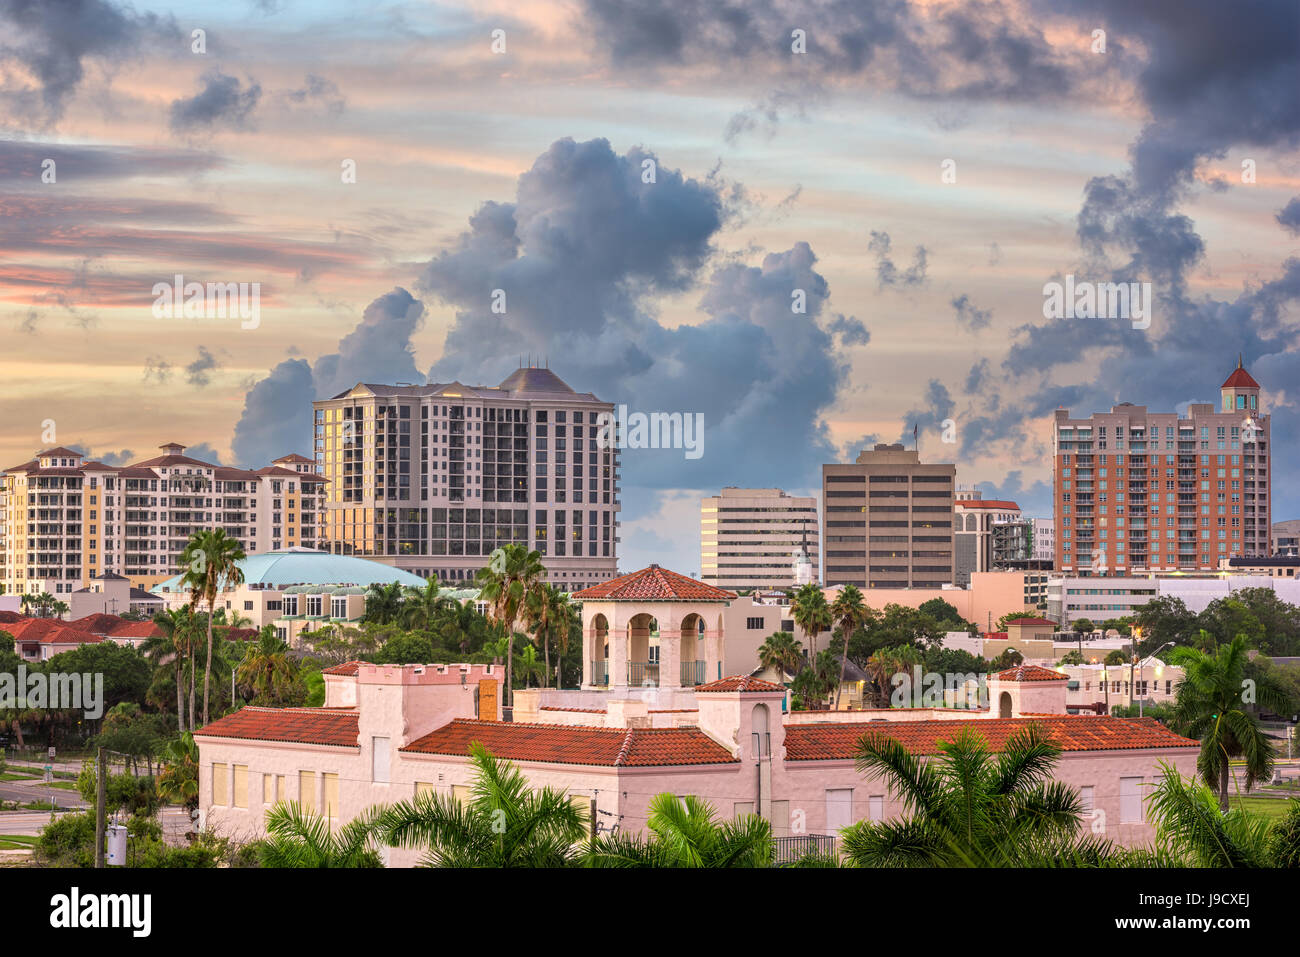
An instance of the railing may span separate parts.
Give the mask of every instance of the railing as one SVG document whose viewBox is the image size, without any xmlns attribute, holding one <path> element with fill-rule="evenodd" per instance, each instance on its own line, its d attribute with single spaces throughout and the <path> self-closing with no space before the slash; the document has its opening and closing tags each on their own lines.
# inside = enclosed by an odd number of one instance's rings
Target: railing
<svg viewBox="0 0 1300 957">
<path fill-rule="evenodd" d="M 683 687 L 690 687 L 705 684 L 705 660 L 683 660 L 680 664 L 680 682 Z"/>
<path fill-rule="evenodd" d="M 659 686 L 659 662 L 628 662 L 628 686 Z"/>
<path fill-rule="evenodd" d="M 608 659 L 602 659 L 590 662 L 591 681 L 593 685 L 602 686 L 608 686 Z"/>
<path fill-rule="evenodd" d="M 773 862 L 778 866 L 791 864 L 810 853 L 822 856 L 834 856 L 837 852 L 837 838 L 829 835 L 798 835 L 773 838 L 774 851 Z"/>
</svg>

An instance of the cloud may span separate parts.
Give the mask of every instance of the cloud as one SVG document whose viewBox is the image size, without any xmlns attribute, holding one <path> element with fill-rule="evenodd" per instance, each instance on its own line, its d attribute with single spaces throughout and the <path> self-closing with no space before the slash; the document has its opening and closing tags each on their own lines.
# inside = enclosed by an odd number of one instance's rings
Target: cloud
<svg viewBox="0 0 1300 957">
<path fill-rule="evenodd" d="M 964 326 L 970 331 L 974 332 L 990 326 L 992 315 L 991 311 L 978 309 L 965 293 L 951 300 L 951 304 L 955 311 L 958 324 Z"/>
<path fill-rule="evenodd" d="M 218 360 L 206 347 L 199 345 L 198 350 L 198 357 L 185 368 L 187 381 L 192 385 L 199 387 L 203 387 L 209 384 L 211 380 L 211 372 L 220 367 Z"/>
<path fill-rule="evenodd" d="M 243 130 L 250 128 L 253 113 L 262 95 L 261 85 L 250 78 L 246 88 L 238 78 L 224 74 L 218 69 L 203 75 L 203 89 L 192 97 L 175 99 L 170 106 L 170 127 L 175 132 L 187 132 L 197 130 L 220 128 Z"/>
<path fill-rule="evenodd" d="M 868 249 L 876 258 L 877 266 L 877 279 L 880 288 L 891 287 L 914 287 L 923 285 L 926 279 L 927 259 L 927 251 L 922 245 L 916 247 L 912 266 L 901 272 L 896 267 L 891 256 L 891 239 L 888 233 L 881 231 L 872 231 Z"/>
<path fill-rule="evenodd" d="M 986 358 L 981 358 L 971 366 L 966 378 L 963 390 L 968 395 L 978 393 L 988 378 L 990 371 L 990 361 Z"/>
<path fill-rule="evenodd" d="M 164 384 L 169 380 L 172 370 L 171 364 L 161 357 L 154 355 L 146 358 L 143 373 L 144 382 L 151 382 L 155 384 Z"/>
<path fill-rule="evenodd" d="M 1276 214 L 1276 220 L 1285 230 L 1293 236 L 1300 237 L 1300 196 L 1291 199 L 1285 207 Z"/>
<path fill-rule="evenodd" d="M 839 337 L 839 343 L 841 347 L 853 345 L 867 345 L 871 339 L 869 331 L 862 322 L 854 317 L 836 314 L 826 327 L 828 332 Z"/>
<path fill-rule="evenodd" d="M 423 325 L 424 306 L 404 289 L 398 288 L 375 299 L 366 309 L 358 325 L 340 340 L 337 352 L 320 356 L 312 366 L 301 357 L 284 360 L 246 394 L 243 410 L 235 430 L 232 448 L 235 459 L 244 466 L 258 466 L 287 453 L 311 448 L 312 428 L 312 401 L 344 391 L 362 381 L 386 384 L 398 382 L 424 383 L 424 377 L 415 364 L 412 337 Z"/>
<path fill-rule="evenodd" d="M 176 34 L 174 25 L 153 14 L 138 15 L 128 7 L 103 0 L 0 0 L 0 33 L 5 37 L 0 46 L 0 102 L 12 118 L 55 123 L 62 117 L 67 103 L 84 80 L 87 60 L 97 60 L 111 66 L 132 56 L 143 39 L 150 33 Z M 35 83 L 12 79 L 25 74 Z"/>
<path fill-rule="evenodd" d="M 62 181 L 121 180 L 162 176 L 191 175 L 222 167 L 226 163 L 221 157 L 196 151 L 164 148 L 67 144 L 0 139 L 0 180 L 41 186 L 42 163 L 47 159 L 54 160 L 56 176 Z"/>
<path fill-rule="evenodd" d="M 309 72 L 305 78 L 303 87 L 288 91 L 285 95 L 288 100 L 297 105 L 322 105 L 328 113 L 335 114 L 342 113 L 346 106 L 346 99 L 341 95 L 338 87 L 334 82 Z"/>
</svg>

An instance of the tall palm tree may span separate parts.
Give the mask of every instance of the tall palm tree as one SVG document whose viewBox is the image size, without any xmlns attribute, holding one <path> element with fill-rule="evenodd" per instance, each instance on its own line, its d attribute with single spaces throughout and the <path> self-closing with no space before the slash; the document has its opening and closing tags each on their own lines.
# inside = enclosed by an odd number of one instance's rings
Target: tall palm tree
<svg viewBox="0 0 1300 957">
<path fill-rule="evenodd" d="M 888 707 L 890 703 L 890 689 L 892 676 L 900 673 L 909 674 L 913 666 L 922 662 L 922 656 L 918 649 L 910 645 L 900 645 L 895 647 L 879 649 L 866 662 L 866 671 L 871 676 L 875 691 L 876 703 L 882 707 Z"/>
<path fill-rule="evenodd" d="M 515 767 L 494 757 L 477 741 L 469 748 L 476 771 L 468 803 L 429 790 L 389 807 L 377 822 L 382 839 L 391 846 L 425 849 L 422 865 L 436 867 L 551 867 L 567 865 L 575 856 L 577 843 L 586 835 L 587 819 L 564 792 L 548 787 L 536 790 Z"/>
<path fill-rule="evenodd" d="M 601 836 L 590 841 L 583 853 L 583 865 L 590 867 L 684 867 L 701 868 L 770 867 L 775 855 L 770 823 L 758 815 L 750 814 L 738 819 L 719 822 L 711 805 L 693 794 L 680 797 L 667 791 L 656 795 L 650 800 L 647 827 L 651 833 L 649 838 L 624 835 Z"/>
<path fill-rule="evenodd" d="M 277 803 L 267 814 L 265 825 L 268 836 L 259 848 L 262 867 L 271 868 L 377 868 L 383 866 L 376 842 L 377 825 L 384 808 L 372 808 L 334 832 L 325 818 L 305 810 L 297 801 Z"/>
<path fill-rule="evenodd" d="M 796 592 L 791 608 L 793 619 L 804 633 L 808 643 L 810 662 L 816 653 L 815 640 L 817 635 L 831 626 L 832 620 L 831 610 L 826 601 L 824 593 L 818 585 L 810 583 L 802 586 Z"/>
<path fill-rule="evenodd" d="M 572 618 L 569 595 L 556 585 L 540 582 L 528 594 L 523 612 L 523 617 L 527 630 L 532 634 L 534 643 L 542 646 L 547 678 L 546 685 L 549 686 L 550 665 L 549 653 L 552 640 L 561 641 L 567 646 L 568 632 Z"/>
<path fill-rule="evenodd" d="M 190 607 L 185 606 L 169 611 L 159 611 L 152 617 L 162 634 L 148 637 L 141 646 L 141 650 L 156 671 L 169 665 L 174 673 L 177 701 L 178 730 L 183 733 L 186 729 L 183 684 L 186 653 L 191 650 L 195 623 Z"/>
<path fill-rule="evenodd" d="M 1030 724 L 1011 735 L 1000 754 L 992 754 L 983 735 L 973 727 L 961 729 L 952 742 L 941 742 L 938 759 L 927 759 L 909 752 L 898 740 L 875 730 L 863 736 L 856 761 L 860 774 L 880 776 L 891 793 L 902 797 L 906 815 L 898 821 L 861 821 L 842 830 L 842 846 L 849 861 L 859 867 L 1005 866 L 1104 858 L 1114 851 L 1110 843 L 1079 834 L 1084 808 L 1077 793 L 1051 777 L 1062 749 L 1049 740 L 1041 725 Z"/>
<path fill-rule="evenodd" d="M 208 724 L 212 650 L 212 628 L 216 597 L 220 591 L 237 587 L 245 579 L 238 563 L 246 557 L 241 544 L 221 528 L 211 530 L 200 530 L 192 533 L 180 557 L 181 566 L 186 569 L 182 576 L 182 585 L 189 590 L 191 610 L 201 601 L 206 601 L 209 611 L 207 623 L 207 649 L 203 695 L 203 725 Z"/>
<path fill-rule="evenodd" d="M 770 634 L 758 649 L 759 663 L 765 668 L 770 668 L 776 671 L 779 684 L 784 674 L 796 675 L 803 664 L 802 644 L 789 632 L 780 631 Z"/>
<path fill-rule="evenodd" d="M 477 573 L 475 581 L 480 590 L 480 600 L 489 603 L 490 617 L 503 627 L 506 635 L 513 635 L 515 623 L 525 608 L 529 594 L 546 575 L 539 551 L 529 551 L 524 545 L 511 543 L 496 549 L 491 553 L 488 564 Z M 506 704 L 513 705 L 513 640 L 506 646 Z"/>
<path fill-rule="evenodd" d="M 397 581 L 388 584 L 372 583 L 367 587 L 365 611 L 362 620 L 376 624 L 390 624 L 400 617 L 402 609 L 403 588 Z"/>
<path fill-rule="evenodd" d="M 1181 777 L 1175 768 L 1161 761 L 1161 779 L 1152 790 L 1147 802 L 1147 815 L 1157 827 L 1157 844 L 1172 851 L 1179 859 L 1175 865 L 1215 868 L 1272 866 L 1270 843 L 1270 821 L 1266 816 L 1238 808 L 1222 812 L 1215 792 L 1212 788 Z"/>
<path fill-rule="evenodd" d="M 53 616 L 61 618 L 69 612 L 70 608 L 68 604 L 61 600 L 54 600 L 50 606 L 50 610 Z"/>
<path fill-rule="evenodd" d="M 839 682 L 836 687 L 834 706 L 835 710 L 839 710 L 840 698 L 844 679 L 849 641 L 854 631 L 866 620 L 867 611 L 861 591 L 855 585 L 849 584 L 842 587 L 831 607 L 831 617 L 838 625 L 842 633 L 843 643 L 841 654 Z"/>
<path fill-rule="evenodd" d="M 162 768 L 157 783 L 158 794 L 163 800 L 181 805 L 192 812 L 199 807 L 199 750 L 191 732 L 183 731 L 179 737 L 168 742 L 159 755 Z"/>
<path fill-rule="evenodd" d="M 436 575 L 431 575 L 423 587 L 408 586 L 402 591 L 401 612 L 400 617 L 405 626 L 412 629 L 425 630 L 432 628 L 450 600 L 439 595 L 442 585 Z"/>
<path fill-rule="evenodd" d="M 1275 756 L 1275 747 L 1259 726 L 1258 718 L 1245 709 L 1246 688 L 1254 687 L 1255 701 L 1275 711 L 1284 713 L 1290 710 L 1291 704 L 1287 696 L 1264 677 L 1249 684 L 1244 678 L 1247 653 L 1245 636 L 1240 635 L 1209 653 L 1182 645 L 1171 649 L 1166 661 L 1184 668 L 1184 677 L 1177 690 L 1171 722 L 1174 731 L 1202 742 L 1197 764 L 1202 781 L 1218 791 L 1220 810 L 1227 813 L 1229 805 L 1230 761 L 1235 758 L 1244 758 L 1247 790 L 1251 789 L 1257 780 L 1271 777 Z"/>
<path fill-rule="evenodd" d="M 298 687 L 298 664 L 288 655 L 289 645 L 275 635 L 274 626 L 268 625 L 262 628 L 257 642 L 245 646 L 243 658 L 237 668 L 236 679 L 247 700 L 256 705 L 278 707 L 299 703 L 301 699 L 294 693 Z"/>
</svg>

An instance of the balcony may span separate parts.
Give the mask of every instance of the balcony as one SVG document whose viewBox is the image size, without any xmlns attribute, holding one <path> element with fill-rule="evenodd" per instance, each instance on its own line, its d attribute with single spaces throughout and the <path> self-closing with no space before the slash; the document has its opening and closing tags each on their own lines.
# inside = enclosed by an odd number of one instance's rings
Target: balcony
<svg viewBox="0 0 1300 957">
<path fill-rule="evenodd" d="M 682 660 L 680 664 L 680 684 L 684 687 L 692 687 L 706 683 L 705 672 L 705 660 Z"/>
<path fill-rule="evenodd" d="M 628 678 L 627 685 L 631 687 L 638 686 L 655 687 L 659 686 L 659 663 L 647 661 L 628 662 Z"/>
<path fill-rule="evenodd" d="M 591 684 L 598 686 L 608 686 L 608 659 L 590 661 Z"/>
</svg>

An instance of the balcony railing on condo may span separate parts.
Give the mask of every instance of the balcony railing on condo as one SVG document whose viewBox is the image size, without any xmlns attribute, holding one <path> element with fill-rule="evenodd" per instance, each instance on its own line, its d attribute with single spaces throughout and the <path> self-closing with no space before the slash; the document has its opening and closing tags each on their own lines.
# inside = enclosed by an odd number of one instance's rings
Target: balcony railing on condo
<svg viewBox="0 0 1300 957">
<path fill-rule="evenodd" d="M 628 686 L 659 686 L 659 663 L 647 661 L 628 662 Z"/>
<path fill-rule="evenodd" d="M 779 866 L 792 863 L 808 855 L 813 854 L 824 857 L 834 857 L 837 852 L 837 839 L 830 835 L 810 835 L 803 835 L 773 837 L 774 853 L 774 863 Z"/>
<path fill-rule="evenodd" d="M 680 665 L 680 682 L 683 687 L 690 687 L 705 684 L 705 660 L 681 660 Z"/>
<path fill-rule="evenodd" d="M 590 671 L 592 684 L 598 686 L 608 686 L 608 659 L 592 660 Z"/>
</svg>

